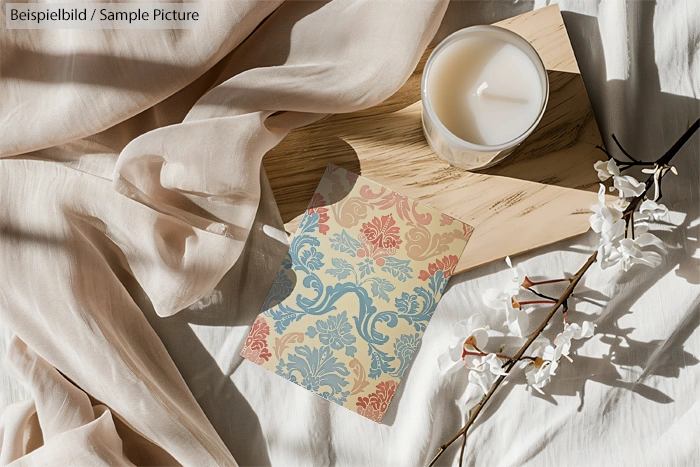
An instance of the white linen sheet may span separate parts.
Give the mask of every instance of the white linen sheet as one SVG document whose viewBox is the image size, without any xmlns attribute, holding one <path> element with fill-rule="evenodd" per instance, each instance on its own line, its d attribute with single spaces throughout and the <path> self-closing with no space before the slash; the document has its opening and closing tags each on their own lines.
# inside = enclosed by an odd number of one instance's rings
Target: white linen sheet
<svg viewBox="0 0 700 467">
<path fill-rule="evenodd" d="M 25 382 L 34 381 L 32 394 L 5 371 L 0 372 L 0 410 L 31 395 L 35 401 L 21 402 L 4 411 L 3 419 L 35 423 L 33 413 L 61 413 L 40 397 L 48 381 L 76 412 L 71 422 L 58 427 L 51 418 L 38 420 L 51 454 L 62 444 L 83 453 L 74 458 L 43 457 L 48 464 L 78 459 L 84 464 L 167 463 L 173 460 L 190 465 L 239 464 L 384 466 L 426 464 L 441 443 L 458 430 L 479 394 L 464 390 L 466 376 L 461 372 L 445 380 L 438 372 L 436 357 L 446 349 L 453 323 L 483 309 L 480 292 L 499 283 L 505 264 L 488 265 L 453 278 L 383 424 L 373 424 L 241 359 L 237 354 L 284 253 L 282 225 L 265 178 L 250 170 L 243 180 L 208 180 L 187 157 L 188 145 L 173 162 L 171 177 L 160 175 L 160 181 L 177 192 L 196 193 L 192 186 L 176 186 L 180 181 L 212 187 L 261 183 L 261 203 L 245 245 L 213 243 L 208 238 L 184 245 L 211 256 L 213 251 L 241 251 L 241 257 L 217 285 L 214 274 L 176 294 L 184 280 L 168 275 L 170 289 L 141 276 L 137 285 L 117 258 L 130 234 L 121 232 L 108 241 L 84 223 L 82 245 L 112 252 L 96 274 L 115 275 L 131 294 L 112 295 L 122 303 L 99 303 L 100 293 L 75 298 L 76 284 L 53 278 L 66 272 L 51 266 L 62 250 L 38 235 L 23 240 L 47 248 L 28 259 L 13 254 L 22 244 L 6 246 L 0 260 L 0 307 L 21 306 L 17 313 L 32 313 L 51 304 L 69 314 L 102 307 L 115 310 L 109 318 L 148 341 L 151 331 L 137 320 L 139 312 L 146 316 L 216 433 L 203 420 L 159 345 L 131 349 L 126 358 L 132 366 L 112 376 L 129 378 L 128 393 L 115 394 L 89 376 L 100 374 L 100 356 L 60 354 L 61 342 L 96 338 L 86 330 L 58 329 L 50 345 L 40 338 L 42 322 L 33 324 L 21 341 L 9 338 L 19 325 L 11 312 L 1 311 L 3 351 L 10 346 L 11 365 Z M 574 364 L 563 363 L 544 397 L 528 393 L 522 374 L 512 375 L 485 409 L 467 439 L 467 465 L 651 465 L 688 466 L 700 464 L 700 329 L 700 135 L 696 135 L 677 157 L 678 177 L 668 177 L 663 194 L 676 230 L 658 234 L 669 247 L 661 266 L 655 269 L 636 268 L 623 276 L 594 268 L 586 275 L 570 314 L 571 320 L 592 319 L 598 324 L 596 336 L 574 348 Z M 253 71 L 249 80 L 229 81 L 199 102 L 187 116 L 171 111 L 192 105 L 203 89 L 252 65 L 233 59 L 198 81 L 159 106 L 95 138 L 69 143 L 100 129 L 99 111 L 85 103 L 84 127 L 63 128 L 57 115 L 17 134 L 0 130 L 4 156 L 39 149 L 25 145 L 41 136 L 41 147 L 60 145 L 33 158 L 55 161 L 79 153 L 91 155 L 61 165 L 23 158 L 5 159 L 0 165 L 24 164 L 2 180 L 0 204 L 6 211 L 5 196 L 25 185 L 22 200 L 11 199 L 13 222 L 35 233 L 52 232 L 51 222 L 61 222 L 56 201 L 86 204 L 85 197 L 103 196 L 85 214 L 108 220 L 117 207 L 144 222 L 183 222 L 205 232 L 212 218 L 226 220 L 232 212 L 192 197 L 198 211 L 180 199 L 174 202 L 144 175 L 151 166 L 140 163 L 168 138 L 156 137 L 115 152 L 144 131 L 189 118 L 198 144 L 208 139 L 196 131 L 198 120 L 252 117 L 250 107 L 271 114 L 284 96 L 263 94 L 267 86 L 289 84 L 290 75 Z M 570 1 L 559 2 L 606 145 L 615 150 L 610 135 L 614 131 L 629 151 L 647 160 L 660 156 L 700 114 L 700 4 L 694 1 Z M 379 84 L 384 85 L 365 101 L 346 80 L 345 94 L 336 90 L 294 108 L 303 113 L 279 118 L 280 134 L 257 135 L 254 122 L 238 132 L 258 142 L 254 152 L 261 154 L 290 128 L 328 113 L 366 105 L 400 85 L 432 35 L 443 12 L 441 6 L 419 0 L 394 9 L 395 2 L 334 2 L 305 10 L 300 2 L 285 3 L 231 57 L 269 56 L 268 65 L 279 63 L 274 51 L 304 60 L 304 32 L 329 33 L 339 51 L 360 39 L 334 24 L 332 34 L 319 23 L 364 24 L 362 14 L 375 14 L 376 25 L 394 24 L 395 43 L 370 55 L 377 60 L 403 51 Z M 530 276 L 557 277 L 575 272 L 598 243 L 596 235 L 590 233 L 516 258 Z M 491 22 L 544 6 L 548 1 L 459 1 L 450 3 L 435 41 L 462 26 Z M 103 187 L 115 165 L 128 182 L 171 203 L 153 210 Z M 134 107 L 121 108 L 126 119 L 147 104 L 139 87 L 122 85 L 103 98 L 118 102 L 126 92 Z M 4 426 L 0 463 L 17 457 L 27 440 L 7 438 L 13 427 Z M 201 62 L 182 69 L 194 76 L 220 59 L 219 50 L 201 51 Z M 124 439 L 124 446 L 106 444 L 95 454 L 80 426 L 106 440 Z M 82 170 L 92 175 L 58 188 L 50 182 L 68 171 Z M 135 243 L 127 264 L 133 268 L 134 258 L 163 258 Z M 54 366 L 108 408 L 90 399 L 54 370 Z M 236 260 L 234 254 L 213 260 L 218 271 Z M 456 464 L 457 446 L 441 458 L 442 465 Z M 216 148 L 244 147 L 233 135 Z M 252 23 L 269 14 L 250 4 Z M 188 81 L 184 76 L 181 84 L 169 82 L 163 98 Z M 298 26 L 281 28 L 293 14 L 300 18 Z M 30 274 L 40 266 L 49 272 L 40 280 Z M 40 464 L 42 449 L 23 460 Z M 167 394 L 173 400 L 148 400 L 149 394 Z M 44 217 L 32 216 L 31 206 L 49 211 Z M 384 44 L 390 34 L 363 39 Z M 287 39 L 287 50 L 276 49 L 274 40 Z M 172 315 L 199 294 L 207 296 Z M 265 77 L 260 93 L 248 92 Z M 1 61 L 0 83 L 9 70 Z M 231 127 L 215 127 L 217 136 L 225 133 Z M 17 275 L 17 263 L 25 265 L 23 275 Z M 102 341 L 84 343 L 99 349 Z M 39 90 L 51 83 L 32 83 Z M 157 271 L 170 271 L 168 262 Z"/>
</svg>

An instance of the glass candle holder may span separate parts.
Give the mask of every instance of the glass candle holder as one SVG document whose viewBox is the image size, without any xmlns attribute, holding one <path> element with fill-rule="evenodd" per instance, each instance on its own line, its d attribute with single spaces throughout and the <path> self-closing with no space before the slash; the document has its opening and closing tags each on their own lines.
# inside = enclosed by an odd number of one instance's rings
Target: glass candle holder
<svg viewBox="0 0 700 467">
<path fill-rule="evenodd" d="M 468 170 L 487 168 L 501 161 L 532 133 L 544 114 L 549 94 L 549 83 L 546 69 L 538 53 L 524 38 L 503 28 L 483 25 L 466 28 L 454 33 L 441 42 L 430 55 L 423 71 L 421 89 L 423 130 L 430 147 L 440 156 L 453 165 Z"/>
</svg>

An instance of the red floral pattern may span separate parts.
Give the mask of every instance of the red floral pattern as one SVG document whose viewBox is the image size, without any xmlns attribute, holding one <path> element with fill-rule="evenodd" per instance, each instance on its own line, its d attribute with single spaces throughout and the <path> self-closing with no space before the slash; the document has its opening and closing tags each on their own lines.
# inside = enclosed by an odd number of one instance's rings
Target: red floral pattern
<svg viewBox="0 0 700 467">
<path fill-rule="evenodd" d="M 443 274 L 445 278 L 449 277 L 453 274 L 459 259 L 456 255 L 449 255 L 435 261 L 435 263 L 430 263 L 427 271 L 423 270 L 419 273 L 419 278 L 424 281 L 435 275 L 435 273 L 439 270 L 443 271 Z"/>
<path fill-rule="evenodd" d="M 358 413 L 376 422 L 381 422 L 390 403 L 394 396 L 399 383 L 391 380 L 378 383 L 375 392 L 366 397 L 359 397 L 356 404 Z"/>
<path fill-rule="evenodd" d="M 265 319 L 262 315 L 259 315 L 254 322 L 243 348 L 240 353 L 242 357 L 250 360 L 259 365 L 267 362 L 272 355 L 269 351 L 267 345 L 267 338 L 270 333 L 270 328 Z"/>
<path fill-rule="evenodd" d="M 401 220 L 410 221 L 411 204 L 411 200 L 405 196 L 395 192 L 390 192 L 390 193 L 382 197 L 381 201 L 372 203 L 376 207 L 381 210 L 395 209 L 398 216 Z"/>
<path fill-rule="evenodd" d="M 395 254 L 402 242 L 400 235 L 400 230 L 393 218 L 391 214 L 380 217 L 375 216 L 370 222 L 362 223 L 361 233 L 358 239 L 364 247 L 357 253 L 359 257 L 371 257 L 380 267 L 386 263 L 383 257 Z"/>
<path fill-rule="evenodd" d="M 363 223 L 361 231 L 369 242 L 378 248 L 397 248 L 402 242 L 399 235 L 399 230 L 391 214 L 379 218 L 375 216 L 370 223 Z"/>
<path fill-rule="evenodd" d="M 441 213 L 440 226 L 450 225 L 453 223 L 454 219 L 451 217 L 443 213 Z"/>
<path fill-rule="evenodd" d="M 318 193 L 315 193 L 312 198 L 307 209 L 308 216 L 316 212 L 319 216 L 319 233 L 326 235 L 330 227 L 325 223 L 329 220 L 328 209 L 326 206 L 326 202 L 322 195 Z"/>
<path fill-rule="evenodd" d="M 467 226 L 469 225 L 463 223 L 462 225 L 463 235 L 466 243 L 470 237 L 473 230 L 471 226 Z"/>
</svg>

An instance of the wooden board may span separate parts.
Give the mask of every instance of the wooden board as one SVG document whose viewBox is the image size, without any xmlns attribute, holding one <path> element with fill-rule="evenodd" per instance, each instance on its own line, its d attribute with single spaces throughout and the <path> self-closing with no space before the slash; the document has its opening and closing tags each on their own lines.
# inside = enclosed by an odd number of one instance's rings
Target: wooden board
<svg viewBox="0 0 700 467">
<path fill-rule="evenodd" d="M 475 230 L 456 270 L 462 271 L 583 233 L 588 230 L 589 206 L 595 203 L 598 180 L 592 164 L 604 156 L 594 146 L 603 144 L 558 6 L 553 5 L 497 23 L 519 34 L 528 40 L 540 54 L 547 69 L 550 82 L 550 96 L 548 106 L 541 122 L 533 134 L 504 161 L 495 167 L 476 173 L 453 167 L 437 156 L 426 143 L 421 125 L 420 81 L 424 64 L 431 50 L 426 51 L 415 71 L 404 86 L 393 96 L 378 106 L 359 112 L 337 115 L 292 132 L 264 157 L 264 165 L 287 230 L 293 233 L 328 163 L 333 163 L 364 176 L 470 224 Z"/>
</svg>

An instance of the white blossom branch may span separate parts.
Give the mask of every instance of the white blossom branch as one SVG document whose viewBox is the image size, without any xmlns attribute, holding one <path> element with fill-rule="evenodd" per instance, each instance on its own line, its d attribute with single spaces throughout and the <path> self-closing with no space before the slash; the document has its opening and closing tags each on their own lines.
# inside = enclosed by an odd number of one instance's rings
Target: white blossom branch
<svg viewBox="0 0 700 467">
<path fill-rule="evenodd" d="M 594 213 L 590 220 L 593 230 L 601 234 L 601 247 L 593 253 L 575 275 L 569 278 L 532 281 L 506 259 L 513 276 L 503 290 L 491 289 L 484 294 L 484 303 L 495 309 L 505 309 L 509 331 L 513 334 L 521 336 L 528 319 L 521 306 L 527 304 L 553 304 L 545 318 L 513 357 L 508 357 L 500 353 L 487 353 L 481 349 L 488 340 L 488 327 L 482 314 L 473 315 L 466 323 L 456 323 L 455 332 L 466 333 L 459 346 L 453 345 L 447 353 L 442 355 L 439 363 L 449 371 L 464 365 L 469 369 L 469 381 L 481 386 L 485 394 L 471 410 L 467 422 L 452 438 L 442 445 L 428 466 L 432 467 L 443 453 L 456 441 L 462 437 L 459 465 L 463 463 L 467 433 L 487 403 L 518 362 L 528 360 L 528 382 L 538 392 L 553 376 L 561 356 L 571 360 L 568 356 L 571 340 L 592 336 L 593 325 L 585 321 L 582 326 L 567 323 L 568 301 L 582 277 L 597 260 L 601 260 L 601 268 L 622 262 L 624 271 L 634 264 L 657 265 L 661 259 L 658 253 L 642 250 L 646 245 L 660 246 L 660 239 L 646 231 L 646 226 L 640 226 L 635 237 L 635 212 L 650 218 L 668 212 L 665 206 L 656 203 L 661 197 L 661 181 L 669 171 L 677 173 L 671 162 L 678 152 L 700 127 L 699 118 L 665 154 L 652 163 L 643 162 L 630 155 L 613 134 L 613 140 L 630 162 L 622 162 L 600 147 L 609 156 L 609 162 L 596 162 L 595 167 L 601 180 L 613 179 L 611 190 L 618 190 L 620 197 L 611 207 L 606 204 L 605 187 L 601 185 L 598 204 L 591 207 Z M 524 355 L 542 333 L 561 307 L 565 329 L 554 341 L 555 346 L 541 346 L 530 355 Z M 569 285 L 556 300 L 533 289 L 532 286 L 569 281 Z M 642 172 L 650 175 L 643 184 L 630 175 L 622 175 L 623 171 L 634 166 L 644 166 Z M 518 301 L 515 297 L 521 288 L 528 290 L 544 300 Z M 653 186 L 655 190 L 654 200 L 649 199 L 648 194 Z"/>
<path fill-rule="evenodd" d="M 563 306 L 571 295 L 585 273 L 595 261 L 598 253 L 594 252 L 588 259 L 584 265 L 571 279 L 570 283 L 566 289 L 551 308 L 548 314 L 533 334 L 528 339 L 514 356 L 506 363 L 505 374 L 498 377 L 489 390 L 477 404 L 471 409 L 469 418 L 463 427 L 448 441 L 440 447 L 437 453 L 427 467 L 432 467 L 445 450 L 458 439 L 463 436 L 466 438 L 467 432 L 492 396 L 514 367 L 518 361 L 522 359 L 525 353 L 535 340 L 539 337 L 559 308 Z M 466 441 L 464 439 L 460 456 L 460 465 L 461 465 Z"/>
</svg>

